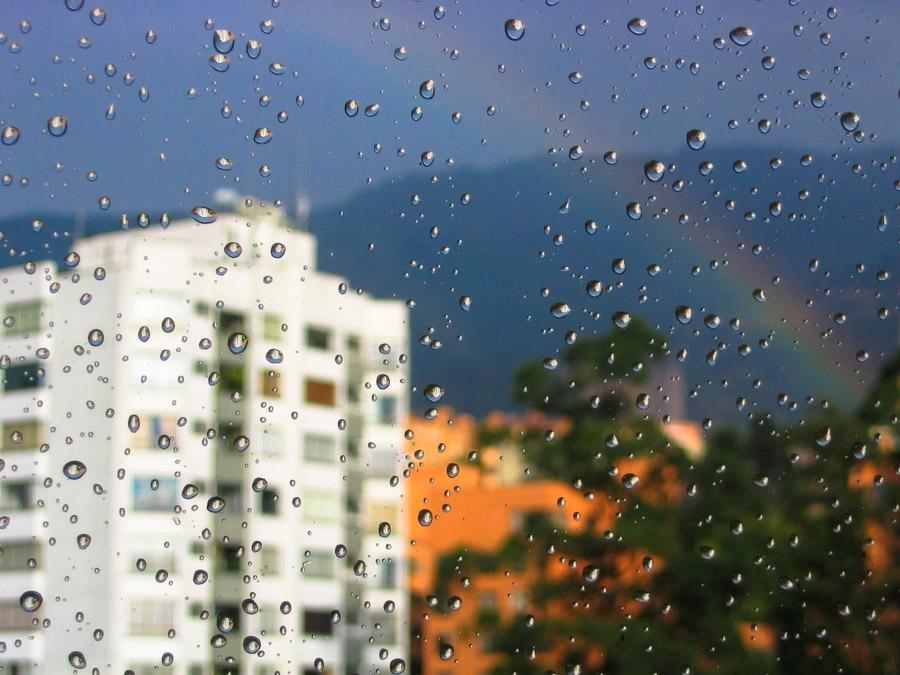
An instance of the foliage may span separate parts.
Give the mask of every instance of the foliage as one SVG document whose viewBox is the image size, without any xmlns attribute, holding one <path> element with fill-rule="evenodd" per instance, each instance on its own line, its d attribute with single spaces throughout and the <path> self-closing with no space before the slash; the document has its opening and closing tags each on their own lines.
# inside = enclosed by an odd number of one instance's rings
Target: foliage
<svg viewBox="0 0 900 675">
<path fill-rule="evenodd" d="M 684 672 L 748 673 L 893 672 L 900 666 L 895 646 L 900 643 L 900 575 L 892 557 L 897 541 L 898 487 L 888 480 L 878 485 L 857 480 L 861 468 L 896 475 L 896 451 L 876 449 L 887 439 L 871 429 L 870 423 L 896 424 L 900 355 L 892 361 L 857 414 L 848 416 L 831 409 L 815 409 L 791 426 L 779 426 L 766 415 L 751 416 L 745 433 L 729 428 L 707 436 L 704 456 L 693 460 L 666 437 L 664 425 L 612 396 L 593 408 L 588 402 L 631 372 L 634 365 L 662 359 L 665 339 L 635 319 L 625 331 L 569 348 L 554 371 L 540 362 L 524 364 L 514 380 L 514 393 L 522 403 L 572 421 L 569 432 L 549 440 L 538 434 L 522 437 L 533 475 L 575 485 L 601 503 L 580 531 L 562 531 L 546 518 L 532 518 L 504 549 L 508 552 L 515 541 L 529 565 L 542 572 L 528 590 L 534 625 L 526 629 L 524 616 L 509 617 L 492 633 L 491 648 L 502 660 L 495 673 L 537 674 L 552 671 L 621 673 Z M 619 466 L 640 466 L 639 484 L 627 488 Z M 455 565 L 471 575 L 478 571 L 463 552 Z M 597 568 L 596 578 L 584 572 L 589 565 Z M 575 570 L 559 570 L 574 558 Z"/>
</svg>

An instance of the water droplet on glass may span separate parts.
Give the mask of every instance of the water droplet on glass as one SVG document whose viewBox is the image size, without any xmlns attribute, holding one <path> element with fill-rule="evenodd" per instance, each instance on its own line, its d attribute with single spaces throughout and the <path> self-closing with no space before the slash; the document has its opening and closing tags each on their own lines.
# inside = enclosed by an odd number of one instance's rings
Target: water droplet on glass
<svg viewBox="0 0 900 675">
<path fill-rule="evenodd" d="M 854 112 L 846 112 L 841 115 L 840 120 L 841 125 L 846 131 L 851 132 L 855 131 L 858 127 L 860 122 L 860 116 Z"/>
<path fill-rule="evenodd" d="M 521 19 L 515 18 L 510 18 L 505 23 L 504 29 L 507 37 L 513 41 L 518 41 L 524 36 L 525 30 L 525 23 Z"/>
<path fill-rule="evenodd" d="M 19 601 L 20 606 L 25 612 L 32 613 L 37 611 L 41 606 L 43 602 L 43 596 L 38 591 L 30 590 L 21 594 Z"/>
<path fill-rule="evenodd" d="M 230 58 L 227 54 L 216 53 L 209 57 L 209 66 L 218 72 L 226 72 L 230 66 Z"/>
<path fill-rule="evenodd" d="M 707 137 L 704 131 L 697 129 L 692 129 L 686 134 L 687 143 L 690 148 L 694 150 L 699 150 L 703 149 L 706 143 Z"/>
<path fill-rule="evenodd" d="M 753 40 L 753 31 L 748 27 L 741 26 L 730 31 L 729 36 L 733 43 L 739 46 L 746 46 Z"/>
<path fill-rule="evenodd" d="M 638 476 L 632 473 L 626 473 L 622 478 L 622 482 L 624 486 L 629 489 L 633 488 L 638 484 L 639 480 Z"/>
<path fill-rule="evenodd" d="M 63 116 L 53 116 L 48 120 L 47 127 L 50 134 L 55 137 L 63 136 L 66 133 L 68 126 L 67 118 Z"/>
<path fill-rule="evenodd" d="M 221 29 L 214 30 L 213 39 L 213 45 L 217 52 L 221 54 L 228 54 L 233 50 L 235 42 L 235 34 L 229 30 Z"/>
<path fill-rule="evenodd" d="M 644 169 L 645 176 L 652 182 L 658 182 L 664 175 L 667 167 L 661 161 L 653 160 L 646 163 Z"/>
<path fill-rule="evenodd" d="M 419 91 L 420 96 L 424 99 L 431 99 L 435 96 L 436 86 L 434 80 L 429 79 L 429 80 L 424 81 L 420 84 Z"/>
<path fill-rule="evenodd" d="M 236 355 L 244 352 L 249 344 L 249 339 L 245 334 L 238 332 L 234 332 L 229 337 L 227 341 L 228 348 L 231 353 Z"/>
<path fill-rule="evenodd" d="M 632 18 L 627 25 L 627 29 L 633 34 L 639 36 L 643 35 L 647 32 L 648 23 L 644 18 Z"/>
<path fill-rule="evenodd" d="M 13 126 L 8 126 L 3 129 L 2 135 L 0 135 L 0 140 L 5 145 L 13 145 L 20 139 L 20 132 L 18 128 Z"/>
<path fill-rule="evenodd" d="M 87 468 L 83 462 L 76 460 L 72 460 L 63 465 L 63 472 L 66 477 L 72 480 L 76 480 L 81 478 L 86 474 Z"/>
<path fill-rule="evenodd" d="M 192 209 L 191 214 L 195 221 L 202 224 L 208 224 L 216 221 L 217 215 L 214 210 L 204 206 L 197 206 Z"/>
<path fill-rule="evenodd" d="M 566 303 L 556 303 L 551 306 L 550 310 L 552 315 L 557 318 L 561 318 L 567 316 L 571 311 L 570 306 Z"/>
<path fill-rule="evenodd" d="M 253 59 L 257 59 L 261 53 L 262 43 L 254 39 L 252 39 L 247 41 L 246 48 L 246 53 L 249 58 Z"/>
<path fill-rule="evenodd" d="M 627 312 L 623 311 L 619 311 L 613 314 L 612 319 L 615 325 L 619 328 L 623 329 L 628 327 L 632 320 L 632 316 Z"/>
<path fill-rule="evenodd" d="M 443 388 L 436 384 L 429 384 L 424 391 L 424 396 L 432 403 L 438 403 L 443 397 L 445 392 Z"/>
</svg>

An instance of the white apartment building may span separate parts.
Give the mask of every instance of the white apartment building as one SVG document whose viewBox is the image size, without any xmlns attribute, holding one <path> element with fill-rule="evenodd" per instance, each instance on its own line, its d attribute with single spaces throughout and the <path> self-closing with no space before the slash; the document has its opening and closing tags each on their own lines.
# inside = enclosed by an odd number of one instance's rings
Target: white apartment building
<svg viewBox="0 0 900 675">
<path fill-rule="evenodd" d="M 291 227 L 277 209 L 241 205 L 207 225 L 190 220 L 85 238 L 62 266 L 47 262 L 0 270 L 0 305 L 5 322 L 0 331 L 0 550 L 0 674 L 47 675 L 70 672 L 148 675 L 248 675 L 399 672 L 408 655 L 407 539 L 396 477 L 402 472 L 403 422 L 408 405 L 407 310 L 402 301 L 374 299 L 349 288 L 341 278 L 317 271 L 315 237 Z M 21 608 L 22 593 L 39 591 L 44 603 L 33 613 Z"/>
</svg>

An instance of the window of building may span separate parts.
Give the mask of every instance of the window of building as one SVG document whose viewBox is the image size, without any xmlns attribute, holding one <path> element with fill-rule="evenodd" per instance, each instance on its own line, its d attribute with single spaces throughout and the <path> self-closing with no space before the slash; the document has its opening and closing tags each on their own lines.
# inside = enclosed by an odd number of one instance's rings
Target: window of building
<svg viewBox="0 0 900 675">
<path fill-rule="evenodd" d="M 135 572 L 140 573 L 137 563 L 138 560 L 143 560 L 145 564 L 145 569 L 149 571 L 154 571 L 162 569 L 167 571 L 172 574 L 177 572 L 176 557 L 174 553 L 171 549 L 159 549 L 151 550 L 143 549 L 134 551 L 132 558 L 128 560 L 126 564 L 129 572 Z"/>
<path fill-rule="evenodd" d="M 303 453 L 304 459 L 311 462 L 328 463 L 334 462 L 336 458 L 336 443 L 333 436 L 322 434 L 306 434 L 303 439 Z"/>
<path fill-rule="evenodd" d="M 278 494 L 277 490 L 270 488 L 265 488 L 259 495 L 259 507 L 262 514 L 269 515 L 277 515 L 278 511 Z"/>
<path fill-rule="evenodd" d="M 279 315 L 266 313 L 263 317 L 263 335 L 265 340 L 272 341 L 281 341 L 283 337 L 283 332 L 281 327 L 283 323 Z"/>
<path fill-rule="evenodd" d="M 17 511 L 29 509 L 32 505 L 31 492 L 31 487 L 30 483 L 22 481 L 14 481 L 6 480 L 0 482 L 0 509 L 7 511 Z"/>
<path fill-rule="evenodd" d="M 398 405 L 397 398 L 393 396 L 380 395 L 377 400 L 376 404 L 377 408 L 377 422 L 380 424 L 395 424 L 397 420 L 397 411 Z"/>
<path fill-rule="evenodd" d="M 246 332 L 244 322 L 244 316 L 242 313 L 226 311 L 222 311 L 219 319 L 220 332 L 227 335 L 236 332 Z"/>
<path fill-rule="evenodd" d="M 305 576 L 319 578 L 329 578 L 334 576 L 335 562 L 336 559 L 332 551 L 320 550 L 310 550 L 302 556 L 301 573 Z"/>
<path fill-rule="evenodd" d="M 219 625 L 230 622 L 232 625 L 232 633 L 236 634 L 240 634 L 241 626 L 241 616 L 243 612 L 238 604 L 224 603 L 216 603 L 215 610 L 216 624 Z"/>
<path fill-rule="evenodd" d="M 43 434 L 44 428 L 42 422 L 32 419 L 28 420 L 12 421 L 2 424 L 2 448 L 5 451 L 24 450 L 30 450 L 38 448 L 43 442 Z"/>
<path fill-rule="evenodd" d="M 358 352 L 360 349 L 360 338 L 355 335 L 348 335 L 346 339 L 346 344 L 348 351 L 354 352 Z"/>
<path fill-rule="evenodd" d="M 45 372 L 35 361 L 21 364 L 11 365 L 2 371 L 2 375 L 4 384 L 4 391 L 9 392 L 31 389 L 43 386 L 45 378 Z"/>
<path fill-rule="evenodd" d="M 394 502 L 372 502 L 367 505 L 366 514 L 366 526 L 368 531 L 375 532 L 381 522 L 386 522 L 394 526 L 399 522 L 399 505 Z"/>
<path fill-rule="evenodd" d="M 382 614 L 380 615 L 370 616 L 370 620 L 366 622 L 370 629 L 370 634 L 374 637 L 377 644 L 393 644 L 397 642 L 397 624 L 394 616 Z"/>
<path fill-rule="evenodd" d="M 41 548 L 39 543 L 34 541 L 3 541 L 0 545 L 0 573 L 7 572 L 23 571 L 41 567 Z"/>
<path fill-rule="evenodd" d="M 314 349 L 325 350 L 329 349 L 331 340 L 331 332 L 327 329 L 310 326 L 306 328 L 306 344 L 309 348 Z"/>
<path fill-rule="evenodd" d="M 261 552 L 260 557 L 260 564 L 263 574 L 276 574 L 280 573 L 281 567 L 281 553 L 279 548 L 268 543 Z"/>
<path fill-rule="evenodd" d="M 260 447 L 262 454 L 268 457 L 276 457 L 281 454 L 282 438 L 281 431 L 275 427 L 271 427 L 263 430 L 260 436 Z"/>
<path fill-rule="evenodd" d="M 135 478 L 132 483 L 133 509 L 140 511 L 147 511 L 160 512 L 172 510 L 179 499 L 179 489 L 177 480 L 170 478 L 155 479 L 147 478 Z"/>
<path fill-rule="evenodd" d="M 284 622 L 285 615 L 280 610 L 277 605 L 270 605 L 261 607 L 258 614 L 259 620 L 260 631 L 269 634 L 274 634 Z"/>
<path fill-rule="evenodd" d="M 18 596 L 14 599 L 4 600 L 0 600 L 0 631 L 13 630 L 26 630 L 39 628 L 32 622 L 36 618 L 35 613 L 28 613 L 23 611 L 19 603 Z"/>
<path fill-rule="evenodd" d="M 303 613 L 303 633 L 309 635 L 314 635 L 329 636 L 333 634 L 334 626 L 331 619 L 331 615 L 329 610 L 306 609 Z"/>
<path fill-rule="evenodd" d="M 228 544 L 230 545 L 222 545 L 218 546 L 217 555 L 217 567 L 219 571 L 226 572 L 241 572 L 241 556 L 242 552 L 240 546 Z"/>
<path fill-rule="evenodd" d="M 260 372 L 260 394 L 265 397 L 278 398 L 281 396 L 280 387 L 280 372 L 270 369 L 265 369 Z"/>
<path fill-rule="evenodd" d="M 341 516 L 340 504 L 341 504 L 339 493 L 335 490 L 308 490 L 303 494 L 301 506 L 305 520 L 320 522 L 332 522 L 338 520 Z"/>
<path fill-rule="evenodd" d="M 336 405 L 336 388 L 333 382 L 308 378 L 305 381 L 305 400 L 309 403 L 332 407 Z"/>
<path fill-rule="evenodd" d="M 14 324 L 6 326 L 5 331 L 6 335 L 19 335 L 27 333 L 33 333 L 40 330 L 43 324 L 42 309 L 42 303 L 38 300 L 19 303 L 10 304 L 5 306 L 5 316 L 14 318 Z"/>
<path fill-rule="evenodd" d="M 156 637 L 164 637 L 169 629 L 174 628 L 175 616 L 175 608 L 172 602 L 157 600 L 141 600 L 130 601 L 128 624 L 128 633 L 135 636 Z"/>
<path fill-rule="evenodd" d="M 393 473 L 397 469 L 398 457 L 395 451 L 384 449 L 386 450 L 374 450 L 371 454 L 371 469 L 373 473 L 380 475 Z"/>
<path fill-rule="evenodd" d="M 137 432 L 133 435 L 132 446 L 136 449 L 149 449 L 156 450 L 160 449 L 159 439 L 163 436 L 173 439 L 175 437 L 177 429 L 177 417 L 173 417 L 156 415 L 139 415 L 141 421 L 141 425 Z"/>
<path fill-rule="evenodd" d="M 380 588 L 394 588 L 397 583 L 397 567 L 396 562 L 392 559 L 383 559 L 380 564 L 379 575 Z"/>
<path fill-rule="evenodd" d="M 243 491 L 240 483 L 221 482 L 218 486 L 216 493 L 220 497 L 225 500 L 225 512 L 232 515 L 237 515 L 243 512 Z"/>
<path fill-rule="evenodd" d="M 219 369 L 220 386 L 228 393 L 244 393 L 244 369 L 241 365 L 233 364 L 222 364 Z"/>
</svg>

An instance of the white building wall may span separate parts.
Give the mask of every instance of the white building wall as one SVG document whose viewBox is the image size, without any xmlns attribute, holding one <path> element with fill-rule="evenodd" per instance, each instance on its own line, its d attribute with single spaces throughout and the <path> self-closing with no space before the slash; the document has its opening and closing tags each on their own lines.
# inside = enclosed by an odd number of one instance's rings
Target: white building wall
<svg viewBox="0 0 900 675">
<path fill-rule="evenodd" d="M 173 223 L 169 228 L 99 236 L 78 243 L 80 265 L 69 271 L 44 263 L 32 275 L 20 268 L 0 271 L 0 306 L 35 298 L 43 303 L 43 326 L 23 336 L 7 329 L 0 338 L 0 351 L 14 366 L 26 359 L 39 361 L 46 370 L 45 386 L 0 394 L 0 420 L 5 438 L 23 420 L 40 420 L 48 447 L 1 450 L 0 491 L 23 479 L 35 490 L 29 509 L 0 512 L 10 520 L 0 532 L 0 547 L 34 538 L 43 552 L 37 570 L 0 571 L 0 603 L 13 603 L 29 587 L 43 592 L 45 605 L 33 617 L 50 625 L 29 627 L 13 612 L 11 630 L 0 628 L 0 666 L 16 663 L 26 673 L 65 673 L 70 652 L 82 651 L 89 667 L 104 673 L 147 672 L 192 675 L 232 672 L 244 675 L 309 672 L 316 658 L 324 658 L 327 673 L 370 672 L 408 654 L 405 543 L 399 492 L 389 481 L 402 470 L 399 459 L 407 400 L 407 316 L 401 301 L 377 301 L 342 287 L 343 279 L 315 271 L 315 240 L 306 233 L 289 231 L 277 218 L 258 212 L 220 217 L 215 224 Z M 227 612 L 250 598 L 261 610 L 252 615 L 239 608 L 240 628 L 225 635 L 226 645 L 212 648 L 219 608 Z M 224 354 L 226 336 L 217 322 L 229 313 L 241 315 L 249 346 L 241 355 Z M 306 611 L 335 611 L 343 617 L 327 635 L 310 635 L 302 620 Z M 320 405 L 306 399 L 306 379 L 334 384 L 334 405 Z M 250 485 L 260 477 L 277 493 L 276 514 L 263 513 L 261 497 Z M 390 537 L 380 537 L 365 514 L 391 510 L 396 512 Z M 243 395 L 234 401 L 225 380 L 227 363 L 243 371 Z M 240 489 L 219 514 L 207 511 L 207 501 L 232 485 Z M 66 479 L 61 467 L 74 458 L 88 466 L 81 480 Z M 319 350 L 306 342 L 308 327 L 326 330 L 330 344 Z M 244 547 L 234 571 L 224 569 L 220 551 Z M 333 443 L 331 462 L 308 457 L 311 434 L 319 450 Z M 238 433 L 249 439 L 249 447 L 240 452 L 221 438 Z M 246 635 L 260 638 L 261 651 L 249 656 L 241 644 Z M 277 392 L 264 390 L 264 373 L 277 370 Z M 104 332 L 103 345 L 90 346 L 87 335 L 97 327 Z M 283 363 L 271 365 L 265 357 L 271 347 L 283 352 Z M 242 254 L 233 260 L 224 253 L 229 241 L 241 244 Z M 130 414 L 139 414 L 143 429 L 133 434 L 127 423 Z M 288 248 L 282 259 L 272 258 L 270 246 L 278 241 Z M 196 499 L 180 497 L 188 482 L 201 488 Z M 156 448 L 159 431 L 173 435 L 169 448 Z M 195 570 L 207 570 L 210 580 L 199 586 L 192 580 Z M 74 542 L 84 532 L 93 537 L 84 551 Z M 386 391 L 375 385 L 380 373 L 392 379 Z M 367 563 L 364 577 L 352 571 L 357 559 Z M 215 387 L 208 382 L 213 370 L 224 377 Z M 160 327 L 166 317 L 175 321 L 172 333 Z M 338 544 L 349 549 L 343 560 L 334 555 Z M 146 343 L 138 337 L 141 325 L 151 330 Z M 175 658 L 170 667 L 160 663 L 167 652 Z M 396 604 L 392 613 L 383 610 L 386 599 Z M 98 265 L 105 269 L 105 279 L 94 278 Z M 50 351 L 46 358 L 34 358 L 41 347 Z M 139 557 L 147 561 L 144 572 L 135 567 Z M 372 398 L 393 398 L 392 407 Z M 331 563 L 324 577 L 314 570 Z M 394 419 L 379 419 L 393 407 Z"/>
</svg>

